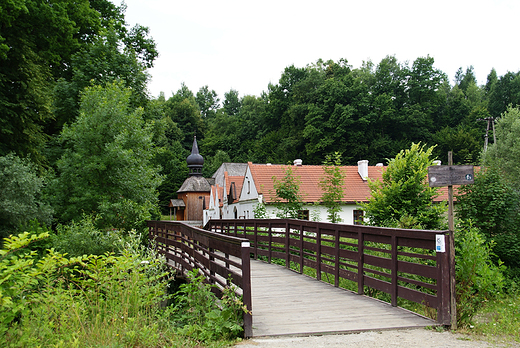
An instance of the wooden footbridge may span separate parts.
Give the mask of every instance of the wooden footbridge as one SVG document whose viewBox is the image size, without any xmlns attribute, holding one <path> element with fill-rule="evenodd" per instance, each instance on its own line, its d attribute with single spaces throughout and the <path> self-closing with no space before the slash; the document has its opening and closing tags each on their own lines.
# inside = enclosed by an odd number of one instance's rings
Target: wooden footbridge
<svg viewBox="0 0 520 348">
<path fill-rule="evenodd" d="M 250 313 L 244 315 L 244 337 L 318 334 L 419 327 L 450 324 L 449 245 L 447 231 L 408 230 L 314 222 L 288 219 L 272 220 L 240 220 L 210 220 L 203 230 L 180 222 L 148 221 L 149 231 L 158 251 L 163 254 L 171 267 L 182 273 L 196 268 L 205 275 L 208 282 L 216 285 L 219 289 L 232 285 L 241 296 Z M 405 301 L 417 304 L 437 320 L 427 318 L 399 307 Z M 436 239 L 440 234 L 445 236 L 446 252 L 435 253 Z M 375 294 L 386 302 L 367 296 Z"/>
</svg>

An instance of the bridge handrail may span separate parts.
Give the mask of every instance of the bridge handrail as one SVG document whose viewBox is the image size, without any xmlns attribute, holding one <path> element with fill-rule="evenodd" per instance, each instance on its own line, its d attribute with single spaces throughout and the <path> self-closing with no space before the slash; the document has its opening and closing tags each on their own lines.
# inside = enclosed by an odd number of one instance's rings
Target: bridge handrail
<svg viewBox="0 0 520 348">
<path fill-rule="evenodd" d="M 148 221 L 149 235 L 157 251 L 166 257 L 167 264 L 184 274 L 193 269 L 198 269 L 205 277 L 208 283 L 216 285 L 219 291 L 226 287 L 234 285 L 237 289 L 241 290 L 242 300 L 248 312 L 244 314 L 244 337 L 252 337 L 252 320 L 251 311 L 252 307 L 250 269 L 250 243 L 248 239 L 225 235 L 198 228 L 179 221 Z"/>
<path fill-rule="evenodd" d="M 364 294 L 367 287 L 381 291 L 390 295 L 392 306 L 397 306 L 398 297 L 436 309 L 438 323 L 445 325 L 450 325 L 450 291 L 449 238 L 448 231 L 412 230 L 358 225 L 350 225 L 289 219 L 231 219 L 227 220 L 210 220 L 204 228 L 217 233 L 245 238 L 252 242 L 251 251 L 256 260 L 259 256 L 266 257 L 269 264 L 273 258 L 285 260 L 285 267 L 290 268 L 291 263 L 299 265 L 299 272 L 303 273 L 304 266 L 316 271 L 316 279 L 321 280 L 322 276 L 333 275 L 334 286 L 338 287 L 341 278 L 356 282 L 358 294 Z M 446 252 L 436 252 L 436 235 L 445 235 Z"/>
</svg>

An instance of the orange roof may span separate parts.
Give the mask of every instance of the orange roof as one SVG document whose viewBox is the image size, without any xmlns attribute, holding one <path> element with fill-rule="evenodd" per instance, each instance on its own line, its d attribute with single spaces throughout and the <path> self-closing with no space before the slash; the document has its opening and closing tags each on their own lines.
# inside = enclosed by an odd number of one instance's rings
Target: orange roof
<svg viewBox="0 0 520 348">
<path fill-rule="evenodd" d="M 228 195 L 231 188 L 231 183 L 233 182 L 235 183 L 236 191 L 236 196 L 234 200 L 227 203 L 230 204 L 238 202 L 243 184 L 244 178 L 244 176 L 228 176 L 228 172 L 227 171 L 224 173 L 226 185 L 226 190 L 229 191 L 224 193 L 224 194 Z"/>
<path fill-rule="evenodd" d="M 218 206 L 221 207 L 223 206 L 223 198 L 225 193 L 224 192 L 224 188 L 219 186 L 217 183 L 216 187 L 217 186 L 219 200 L 218 201 Z"/>
<path fill-rule="evenodd" d="M 294 176 L 298 178 L 300 182 L 300 191 L 304 202 L 316 202 L 320 201 L 323 191 L 319 184 L 325 174 L 323 166 L 313 165 L 305 165 L 301 166 L 290 166 Z M 264 196 L 265 202 L 270 203 L 274 202 L 276 197 L 273 176 L 280 180 L 285 176 L 287 165 L 252 164 L 250 161 L 249 166 L 258 192 Z M 358 172 L 358 166 L 341 166 L 341 170 L 345 174 L 344 185 L 344 195 L 342 201 L 347 202 L 366 201 L 370 195 L 370 191 L 367 182 L 362 180 Z M 369 168 L 369 176 L 372 180 L 381 179 L 383 167 L 373 166 Z"/>
<path fill-rule="evenodd" d="M 273 177 L 280 181 L 284 176 L 288 165 L 256 164 L 248 163 L 253 179 L 259 194 L 262 194 L 266 203 L 273 203 L 276 198 Z M 302 166 L 290 166 L 294 175 L 300 182 L 300 191 L 304 202 L 320 202 L 323 192 L 319 184 L 325 174 L 323 166 L 315 165 L 304 165 Z M 358 172 L 358 166 L 340 166 L 341 170 L 345 174 L 343 188 L 345 192 L 341 202 L 366 202 L 371 195 L 367 181 L 362 180 Z M 382 181 L 382 173 L 388 167 L 384 166 L 368 166 L 368 178 L 373 181 L 377 180 Z M 439 195 L 434 201 L 442 201 L 448 199 L 448 187 L 441 187 L 439 190 Z"/>
</svg>

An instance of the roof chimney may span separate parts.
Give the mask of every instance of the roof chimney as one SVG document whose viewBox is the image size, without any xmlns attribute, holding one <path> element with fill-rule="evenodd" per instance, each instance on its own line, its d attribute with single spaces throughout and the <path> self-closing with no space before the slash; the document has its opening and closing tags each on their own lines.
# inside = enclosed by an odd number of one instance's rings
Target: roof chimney
<svg viewBox="0 0 520 348">
<path fill-rule="evenodd" d="M 369 161 L 367 160 L 361 160 L 359 161 L 358 162 L 358 172 L 363 181 L 366 181 L 368 178 L 368 165 Z"/>
<path fill-rule="evenodd" d="M 300 159 L 295 159 L 294 162 L 294 166 L 302 166 L 302 160 Z"/>
<path fill-rule="evenodd" d="M 434 160 L 433 163 L 433 165 L 437 165 L 435 166 L 440 165 L 441 165 L 442 161 L 440 160 Z"/>
<path fill-rule="evenodd" d="M 382 163 L 378 163 L 377 162 L 376 167 L 382 167 L 385 165 Z"/>
</svg>

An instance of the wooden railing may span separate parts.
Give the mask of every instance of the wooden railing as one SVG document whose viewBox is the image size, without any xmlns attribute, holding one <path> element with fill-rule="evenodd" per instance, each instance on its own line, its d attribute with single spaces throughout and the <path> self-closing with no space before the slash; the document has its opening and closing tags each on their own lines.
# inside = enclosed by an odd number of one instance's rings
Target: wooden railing
<svg viewBox="0 0 520 348">
<path fill-rule="evenodd" d="M 325 277 L 337 287 L 350 281 L 351 288 L 357 288 L 357 293 L 362 294 L 373 289 L 386 293 L 392 306 L 397 306 L 399 298 L 415 302 L 436 310 L 437 323 L 445 325 L 450 325 L 449 246 L 448 231 L 407 230 L 354 225 L 333 224 L 290 219 L 270 220 L 210 220 L 204 228 L 214 232 L 248 239 L 252 244 L 251 251 L 255 258 L 262 258 L 270 263 L 275 259 L 282 262 L 288 268 L 296 269 L 301 273 L 312 274 L 319 280 Z M 445 236 L 446 252 L 435 252 L 437 235 Z"/>
<path fill-rule="evenodd" d="M 244 337 L 252 337 L 251 294 L 250 265 L 250 242 L 246 239 L 224 235 L 197 228 L 181 222 L 148 221 L 150 240 L 154 241 L 154 245 L 157 251 L 165 256 L 169 266 L 184 274 L 193 269 L 197 269 L 205 276 L 208 283 L 217 285 L 216 290 L 234 286 L 239 296 L 240 294 L 248 312 L 244 314 Z"/>
</svg>

